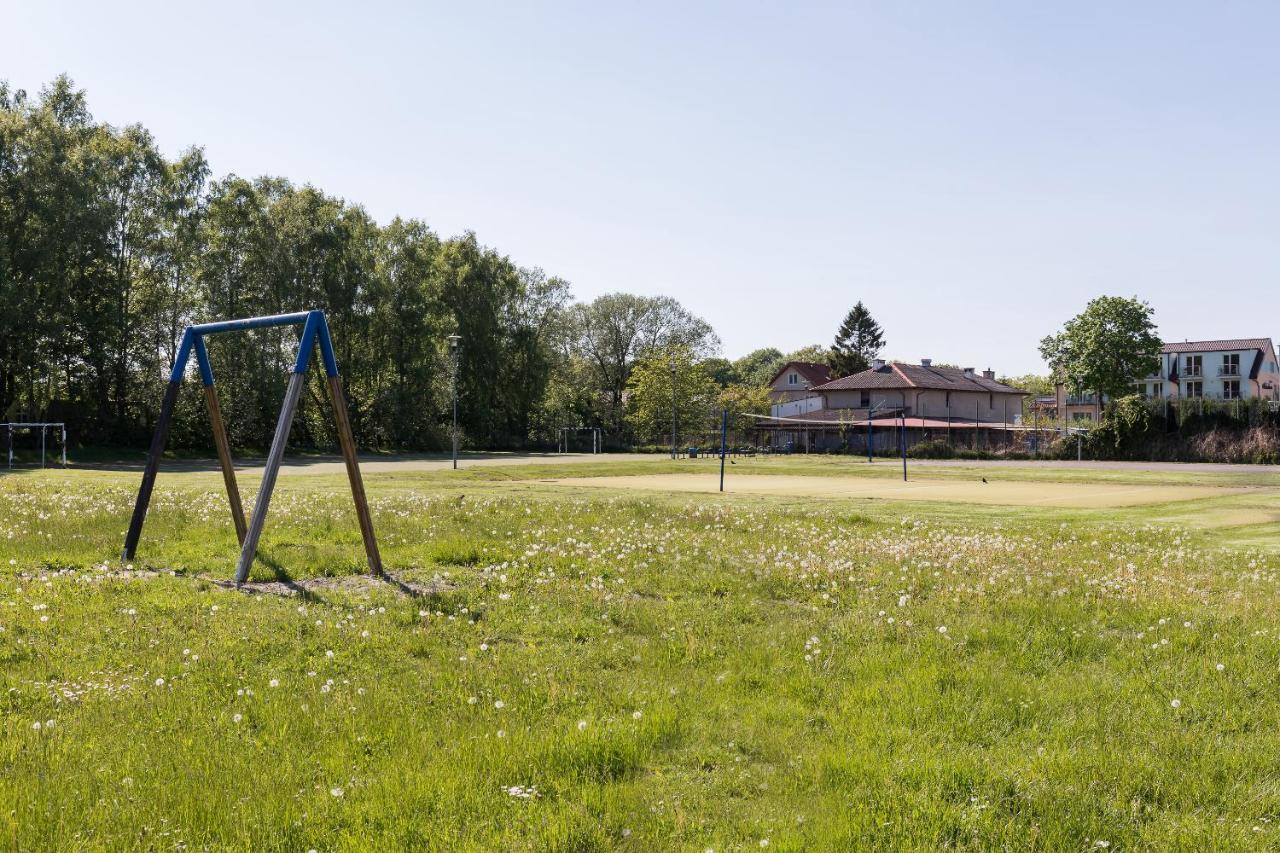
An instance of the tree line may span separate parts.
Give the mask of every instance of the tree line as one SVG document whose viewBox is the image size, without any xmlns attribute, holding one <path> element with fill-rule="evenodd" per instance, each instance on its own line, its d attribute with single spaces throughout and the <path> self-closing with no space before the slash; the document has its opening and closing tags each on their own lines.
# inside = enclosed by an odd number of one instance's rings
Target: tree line
<svg viewBox="0 0 1280 853">
<path fill-rule="evenodd" d="M 575 304 L 567 282 L 538 268 L 520 266 L 470 233 L 445 239 L 419 220 L 397 218 L 381 226 L 359 205 L 277 177 L 214 176 L 201 148 L 167 159 L 141 124 L 118 128 L 93 120 L 84 91 L 62 76 L 34 96 L 0 83 L 0 420 L 65 420 L 79 444 L 146 445 L 183 328 L 197 322 L 319 308 L 328 315 L 350 400 L 352 424 L 361 446 L 394 449 L 439 449 L 450 444 L 452 366 L 445 339 L 455 333 L 462 338 L 457 374 L 459 417 L 465 445 L 509 448 L 553 443 L 560 426 L 603 426 L 614 445 L 635 440 L 626 410 L 631 372 L 644 354 L 675 346 L 699 361 L 718 353 L 719 341 L 711 327 L 670 298 L 614 294 Z M 297 344 L 296 329 L 266 329 L 208 340 L 232 445 L 259 449 L 268 442 Z M 314 376 L 299 408 L 292 444 L 333 445 L 320 379 Z M 205 448 L 211 443 L 196 388 L 186 388 L 176 414 L 170 446 Z"/>
</svg>

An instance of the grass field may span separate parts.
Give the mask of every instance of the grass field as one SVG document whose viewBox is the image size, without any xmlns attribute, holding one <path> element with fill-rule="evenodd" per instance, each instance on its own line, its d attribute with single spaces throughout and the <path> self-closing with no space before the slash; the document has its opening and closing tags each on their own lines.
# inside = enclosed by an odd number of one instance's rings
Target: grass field
<svg viewBox="0 0 1280 853">
<path fill-rule="evenodd" d="M 0 761 L 0 844 L 11 849 L 715 849 L 1273 849 L 1280 845 L 1280 589 L 1280 491 L 1270 477 L 1243 472 L 1093 471 L 916 466 L 921 489 L 901 492 L 892 465 L 809 459 L 740 460 L 726 495 L 703 491 L 711 464 L 647 460 L 370 472 L 367 481 L 385 562 L 399 583 L 363 579 L 359 538 L 343 478 L 330 472 L 282 475 L 249 593 L 226 586 L 237 551 L 216 472 L 162 473 L 135 565 L 117 560 L 137 484 L 137 472 L 26 472 L 0 477 Z M 695 472 L 696 491 L 669 489 Z"/>
</svg>

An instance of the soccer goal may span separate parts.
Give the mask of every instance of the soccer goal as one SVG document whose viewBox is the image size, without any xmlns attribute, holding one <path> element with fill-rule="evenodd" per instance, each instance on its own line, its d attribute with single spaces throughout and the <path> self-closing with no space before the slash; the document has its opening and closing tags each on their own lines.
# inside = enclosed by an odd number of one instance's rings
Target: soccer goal
<svg viewBox="0 0 1280 853">
<path fill-rule="evenodd" d="M 32 435 L 38 430 L 40 434 L 39 446 L 40 450 L 40 468 L 46 467 L 47 447 L 49 432 L 53 432 L 59 436 L 59 445 L 61 453 L 61 464 L 64 469 L 67 465 L 66 453 L 67 441 L 66 423 L 58 422 L 13 422 L 0 424 L 0 427 L 7 427 L 8 436 L 7 449 L 7 464 L 9 469 L 13 468 L 17 458 L 15 450 L 15 431 Z"/>
<path fill-rule="evenodd" d="M 598 454 L 602 452 L 602 430 L 597 427 L 562 427 L 559 431 L 557 453 L 585 453 Z"/>
<path fill-rule="evenodd" d="M 314 311 L 232 320 L 186 327 L 163 401 L 123 550 L 124 561 L 134 558 L 178 393 L 190 355 L 194 351 L 203 387 L 233 520 L 241 547 L 235 578 L 237 585 L 245 582 L 253 562 L 307 370 L 317 344 L 326 373 L 334 418 L 371 574 L 381 575 L 383 570 L 359 469 L 345 397 L 324 312 Z M 246 527 L 227 438 L 214 385 L 214 377 L 204 338 L 213 334 L 281 326 L 302 326 L 299 348 L 286 391 L 251 519 Z"/>
</svg>

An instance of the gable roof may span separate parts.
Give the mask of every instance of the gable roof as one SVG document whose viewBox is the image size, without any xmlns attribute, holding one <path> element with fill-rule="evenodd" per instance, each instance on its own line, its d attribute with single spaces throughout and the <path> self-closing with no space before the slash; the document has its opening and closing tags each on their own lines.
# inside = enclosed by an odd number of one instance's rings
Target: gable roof
<svg viewBox="0 0 1280 853">
<path fill-rule="evenodd" d="M 831 368 L 826 364 L 796 361 L 789 361 L 784 364 L 774 375 L 769 382 L 769 386 L 776 382 L 788 369 L 792 369 L 796 372 L 811 385 L 815 386 L 829 381 L 832 377 Z"/>
<path fill-rule="evenodd" d="M 1162 353 L 1171 354 L 1258 349 L 1264 351 L 1269 351 L 1272 346 L 1271 338 L 1258 338 L 1212 340 L 1206 341 L 1190 341 L 1165 343 L 1162 348 Z"/>
<path fill-rule="evenodd" d="M 820 392 L 850 390 L 877 389 L 916 389 L 969 391 L 1026 395 L 1026 392 L 985 377 L 978 373 L 969 374 L 961 369 L 910 364 L 895 362 L 828 382 L 813 389 Z"/>
</svg>

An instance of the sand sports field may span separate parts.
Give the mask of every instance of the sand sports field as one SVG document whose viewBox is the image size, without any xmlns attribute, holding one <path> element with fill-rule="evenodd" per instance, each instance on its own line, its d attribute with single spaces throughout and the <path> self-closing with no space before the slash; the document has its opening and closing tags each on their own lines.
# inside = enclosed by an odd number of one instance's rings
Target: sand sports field
<svg viewBox="0 0 1280 853">
<path fill-rule="evenodd" d="M 1002 481 L 994 471 L 987 481 L 914 479 L 909 481 L 862 477 L 819 477 L 788 475 L 728 475 L 726 493 L 793 497 L 856 498 L 1091 509 L 1138 506 L 1215 498 L 1249 492 L 1250 488 L 1191 485 L 1124 484 L 1066 482 Z M 664 492 L 710 493 L 719 491 L 718 474 L 708 473 L 634 475 L 548 479 L 539 481 L 560 486 L 642 490 Z"/>
</svg>

